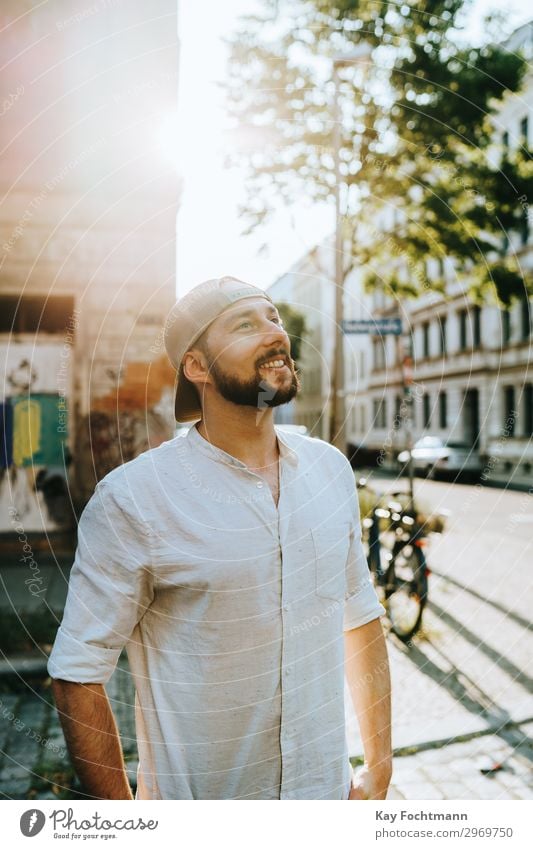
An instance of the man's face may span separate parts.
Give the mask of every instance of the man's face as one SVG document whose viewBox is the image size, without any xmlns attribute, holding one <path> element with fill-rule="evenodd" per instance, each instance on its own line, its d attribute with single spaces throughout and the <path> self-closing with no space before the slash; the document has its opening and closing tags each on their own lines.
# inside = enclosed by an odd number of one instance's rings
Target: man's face
<svg viewBox="0 0 533 849">
<path fill-rule="evenodd" d="M 258 409 L 282 405 L 292 400 L 300 389 L 300 382 L 295 370 L 295 364 L 290 355 L 290 340 L 282 325 L 278 311 L 267 299 L 259 297 L 243 299 L 224 311 L 209 327 L 204 344 L 205 352 L 209 365 L 209 373 L 215 388 L 222 397 L 235 404 L 249 406 Z"/>
</svg>

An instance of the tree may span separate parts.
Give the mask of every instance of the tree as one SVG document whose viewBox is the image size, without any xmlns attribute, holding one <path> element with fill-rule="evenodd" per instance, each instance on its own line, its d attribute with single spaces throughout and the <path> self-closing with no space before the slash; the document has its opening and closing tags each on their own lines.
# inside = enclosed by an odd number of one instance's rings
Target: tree
<svg viewBox="0 0 533 849">
<path fill-rule="evenodd" d="M 334 91 L 331 68 L 334 56 L 348 56 L 363 43 L 373 52 L 368 68 L 356 61 L 339 69 L 338 95 L 342 119 L 340 159 L 342 180 L 343 228 L 350 263 L 364 266 L 368 287 L 380 286 L 395 296 L 414 295 L 445 284 L 427 276 L 428 259 L 442 264 L 450 258 L 474 298 L 481 299 L 493 292 L 505 306 L 532 284 L 524 280 L 517 259 L 505 251 L 509 231 L 523 227 L 533 192 L 533 167 L 526 143 L 513 156 L 501 149 L 495 159 L 493 118 L 507 92 L 518 92 L 527 66 L 523 58 L 494 43 L 474 48 L 458 43 L 458 24 L 465 0 L 406 0 L 401 5 L 365 0 L 263 0 L 263 14 L 246 18 L 231 42 L 229 101 L 241 141 L 229 161 L 248 167 L 247 202 L 242 212 L 251 231 L 268 219 L 280 198 L 288 204 L 303 195 L 314 201 L 332 202 L 335 183 L 333 141 Z"/>
<path fill-rule="evenodd" d="M 284 303 L 277 303 L 276 305 L 283 322 L 284 327 L 289 337 L 291 344 L 291 357 L 298 365 L 301 355 L 301 347 L 303 339 L 307 331 L 306 323 L 304 315 L 288 304 Z"/>
</svg>

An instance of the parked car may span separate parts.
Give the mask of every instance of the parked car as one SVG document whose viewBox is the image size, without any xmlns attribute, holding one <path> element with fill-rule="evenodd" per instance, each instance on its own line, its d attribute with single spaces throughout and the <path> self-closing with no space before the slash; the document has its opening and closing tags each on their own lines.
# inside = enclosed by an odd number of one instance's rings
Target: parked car
<svg viewBox="0 0 533 849">
<path fill-rule="evenodd" d="M 474 447 L 465 443 L 453 442 L 447 442 L 446 446 L 450 453 L 443 465 L 442 471 L 455 476 L 459 475 L 466 479 L 477 480 L 481 472 L 482 466 L 478 450 Z"/>
<path fill-rule="evenodd" d="M 441 438 L 430 436 L 424 436 L 414 444 L 412 452 L 415 472 L 425 473 L 428 477 L 459 475 L 466 477 L 473 478 L 480 472 L 481 466 L 478 452 L 471 446 L 451 441 L 445 443 Z M 406 467 L 409 459 L 409 451 L 405 450 L 399 453 L 397 460 L 402 467 Z"/>
</svg>

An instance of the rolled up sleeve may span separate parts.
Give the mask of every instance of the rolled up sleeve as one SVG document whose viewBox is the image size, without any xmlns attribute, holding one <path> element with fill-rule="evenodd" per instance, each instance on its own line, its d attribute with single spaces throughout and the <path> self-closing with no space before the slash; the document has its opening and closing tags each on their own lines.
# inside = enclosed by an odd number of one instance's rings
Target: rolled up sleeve
<svg viewBox="0 0 533 849">
<path fill-rule="evenodd" d="M 70 577 L 64 616 L 56 637 L 48 664 L 48 672 L 51 677 L 82 683 L 106 683 L 114 670 L 123 647 L 134 637 L 135 628 L 153 599 L 152 579 L 148 531 L 142 521 L 135 516 L 124 498 L 119 496 L 107 483 L 101 482 L 81 516 L 78 531 L 78 545 Z"/>
<path fill-rule="evenodd" d="M 366 556 L 362 545 L 360 513 L 354 474 L 348 462 L 346 462 L 345 483 L 350 501 L 352 517 L 352 523 L 349 554 L 346 567 L 346 590 L 344 613 L 344 630 L 348 631 L 361 626 L 385 614 L 385 610 L 379 601 L 372 582 Z"/>
</svg>

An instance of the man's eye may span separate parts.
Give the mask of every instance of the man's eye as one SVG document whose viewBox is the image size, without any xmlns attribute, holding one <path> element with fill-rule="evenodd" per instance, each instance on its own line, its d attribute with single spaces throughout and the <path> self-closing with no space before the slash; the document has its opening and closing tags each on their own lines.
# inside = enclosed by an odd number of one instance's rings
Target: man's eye
<svg viewBox="0 0 533 849">
<path fill-rule="evenodd" d="M 251 322 L 247 321 L 243 321 L 238 327 L 239 329 L 247 325 L 250 326 L 251 326 Z"/>
</svg>

